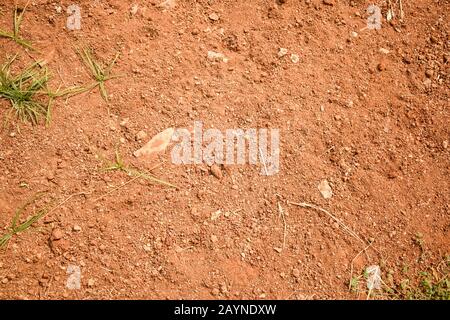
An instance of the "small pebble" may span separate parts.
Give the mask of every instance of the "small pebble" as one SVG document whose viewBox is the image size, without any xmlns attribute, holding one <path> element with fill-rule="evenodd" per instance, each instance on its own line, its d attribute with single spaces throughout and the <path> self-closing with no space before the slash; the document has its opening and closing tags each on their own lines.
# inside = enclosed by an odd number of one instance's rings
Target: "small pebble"
<svg viewBox="0 0 450 320">
<path fill-rule="evenodd" d="M 227 284 L 222 284 L 220 287 L 220 291 L 225 294 L 226 293 L 228 293 L 228 289 L 226 285 Z"/>
<path fill-rule="evenodd" d="M 87 287 L 91 287 L 95 286 L 95 281 L 96 283 L 95 279 L 91 279 L 93 278 L 89 279 L 87 285 L 89 286 Z"/>
<path fill-rule="evenodd" d="M 218 21 L 220 18 L 218 14 L 216 13 L 212 13 L 209 15 L 209 19 L 213 21 Z"/>
<path fill-rule="evenodd" d="M 120 123 L 120 126 L 125 127 L 127 127 L 129 120 L 129 118 L 127 118 L 123 119 Z"/>
<path fill-rule="evenodd" d="M 208 51 L 207 56 L 208 60 L 215 62 L 221 61 L 226 63 L 227 61 L 228 63 L 228 58 L 223 54 L 218 52 L 212 51 Z"/>
<path fill-rule="evenodd" d="M 332 189 L 329 183 L 326 179 L 324 179 L 319 183 L 318 188 L 322 196 L 326 199 L 330 199 L 331 198 L 333 194 Z"/>
<path fill-rule="evenodd" d="M 222 170 L 215 164 L 211 166 L 210 170 L 213 176 L 215 176 L 218 180 L 222 179 L 223 175 Z"/>
<path fill-rule="evenodd" d="M 131 7 L 130 12 L 130 14 L 134 16 L 138 11 L 138 6 L 137 4 L 133 4 Z"/>
<path fill-rule="evenodd" d="M 52 232 L 52 239 L 54 240 L 58 240 L 62 238 L 63 237 L 63 233 L 61 229 L 55 228 Z"/>
<path fill-rule="evenodd" d="M 212 288 L 211 294 L 215 296 L 219 295 L 220 293 L 219 289 L 215 288 L 213 290 Z"/>
<path fill-rule="evenodd" d="M 334 6 L 335 4 L 335 0 L 323 0 L 323 2 L 325 5 Z"/>
<path fill-rule="evenodd" d="M 135 137 L 137 141 L 143 140 L 147 137 L 147 133 L 144 131 L 143 130 L 139 131 L 136 135 L 136 137 Z"/>
<path fill-rule="evenodd" d="M 278 58 L 279 56 L 280 58 L 284 56 L 288 53 L 288 49 L 284 48 L 279 48 L 278 54 Z"/>
<path fill-rule="evenodd" d="M 379 72 L 386 70 L 386 64 L 384 62 L 380 62 L 377 66 L 378 71 L 381 71 Z"/>
</svg>

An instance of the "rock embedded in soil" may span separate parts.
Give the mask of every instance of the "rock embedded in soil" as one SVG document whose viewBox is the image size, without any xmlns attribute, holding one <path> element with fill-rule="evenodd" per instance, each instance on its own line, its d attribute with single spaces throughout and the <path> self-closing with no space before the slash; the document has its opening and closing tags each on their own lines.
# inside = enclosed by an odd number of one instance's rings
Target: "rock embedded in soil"
<svg viewBox="0 0 450 320">
<path fill-rule="evenodd" d="M 381 71 L 385 71 L 387 68 L 387 67 L 385 62 L 380 62 L 379 64 L 378 62 L 377 69 L 377 70 L 381 72 Z"/>
<path fill-rule="evenodd" d="M 330 186 L 328 181 L 326 179 L 324 180 L 323 180 L 319 183 L 318 188 L 322 196 L 326 199 L 330 199 L 331 198 L 333 193 L 332 192 L 331 186 Z"/>
<path fill-rule="evenodd" d="M 209 19 L 213 21 L 218 21 L 220 18 L 218 14 L 216 13 L 212 13 L 209 15 Z"/>
<path fill-rule="evenodd" d="M 64 234 L 63 233 L 61 229 L 57 228 L 56 228 L 52 231 L 51 238 L 53 240 L 58 240 L 62 239 Z"/>
<path fill-rule="evenodd" d="M 425 88 L 427 89 L 431 88 L 432 84 L 432 83 L 431 79 L 427 78 L 428 79 L 425 79 L 423 83 Z"/>
<path fill-rule="evenodd" d="M 298 63 L 299 61 L 299 56 L 296 54 L 291 54 L 291 58 L 290 56 L 292 62 L 294 63 Z"/>
<path fill-rule="evenodd" d="M 224 294 L 227 294 L 228 293 L 228 289 L 226 285 L 227 284 L 222 284 L 220 287 L 220 292 Z"/>
<path fill-rule="evenodd" d="M 221 169 L 215 164 L 210 167 L 210 170 L 213 176 L 215 176 L 218 180 L 219 178 L 219 180 L 223 178 L 223 174 Z"/>
<path fill-rule="evenodd" d="M 207 56 L 208 60 L 209 60 L 213 62 L 228 62 L 228 58 L 223 54 L 218 52 L 212 51 L 208 51 Z"/>
<path fill-rule="evenodd" d="M 176 0 L 166 0 L 157 5 L 157 7 L 164 10 L 168 10 L 172 9 L 176 7 Z"/>
<path fill-rule="evenodd" d="M 130 118 L 125 118 L 120 122 L 120 126 L 126 128 L 128 127 L 129 119 Z"/>
<path fill-rule="evenodd" d="M 214 296 L 218 296 L 220 293 L 219 289 L 215 288 L 213 290 L 212 288 L 211 294 Z"/>
<path fill-rule="evenodd" d="M 130 9 L 130 13 L 133 17 L 138 11 L 138 6 L 137 4 L 133 4 Z"/>
<path fill-rule="evenodd" d="M 213 221 L 219 218 L 222 212 L 220 211 L 222 210 L 218 210 L 212 213 L 211 214 L 211 220 Z"/>
<path fill-rule="evenodd" d="M 146 137 L 147 139 L 147 133 L 144 131 L 143 130 L 139 131 L 136 135 L 136 137 L 135 137 L 137 141 L 144 140 Z"/>
<path fill-rule="evenodd" d="M 412 62 L 412 61 L 410 57 L 405 55 L 405 56 L 402 57 L 403 62 L 406 64 L 411 64 Z"/>
<path fill-rule="evenodd" d="M 96 282 L 95 279 L 90 278 L 88 281 L 87 285 L 89 286 L 87 287 L 94 287 Z"/>
<path fill-rule="evenodd" d="M 284 56 L 288 53 L 288 49 L 284 48 L 279 48 L 278 55 L 279 59 L 280 58 Z"/>
<path fill-rule="evenodd" d="M 154 156 L 165 151 L 167 147 L 170 143 L 174 132 L 174 128 L 169 128 L 154 136 L 152 139 L 141 148 L 133 153 L 134 157 L 146 156 L 150 156 L 148 157 Z"/>
<path fill-rule="evenodd" d="M 56 254 L 60 254 L 65 252 L 69 250 L 70 246 L 70 242 L 69 241 L 64 239 L 59 239 L 61 240 L 57 240 L 51 241 L 50 245 L 51 247 L 52 252 Z"/>
</svg>

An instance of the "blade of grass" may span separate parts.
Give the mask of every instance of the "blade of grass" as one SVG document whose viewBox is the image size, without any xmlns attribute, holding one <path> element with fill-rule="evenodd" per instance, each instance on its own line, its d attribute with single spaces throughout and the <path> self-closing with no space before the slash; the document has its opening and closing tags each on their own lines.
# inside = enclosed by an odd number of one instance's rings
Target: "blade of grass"
<svg viewBox="0 0 450 320">
<path fill-rule="evenodd" d="M 38 192 L 21 206 L 17 209 L 13 218 L 8 232 L 0 238 L 0 248 L 5 247 L 13 236 L 17 234 L 25 231 L 30 228 L 30 227 L 47 213 L 47 208 L 42 208 L 38 210 L 36 214 L 32 215 L 32 216 L 22 223 L 18 225 L 20 215 L 24 212 L 27 207 L 41 198 L 45 193 L 43 192 Z"/>
<path fill-rule="evenodd" d="M 141 177 L 149 181 L 154 183 L 163 185 L 174 188 L 178 188 L 177 186 L 168 182 L 158 178 L 149 173 L 130 167 L 126 166 L 123 161 L 121 157 L 119 152 L 116 149 L 115 158 L 115 162 L 105 169 L 105 170 L 110 171 L 115 171 L 113 170 L 125 172 L 128 175 L 136 177 Z"/>
</svg>

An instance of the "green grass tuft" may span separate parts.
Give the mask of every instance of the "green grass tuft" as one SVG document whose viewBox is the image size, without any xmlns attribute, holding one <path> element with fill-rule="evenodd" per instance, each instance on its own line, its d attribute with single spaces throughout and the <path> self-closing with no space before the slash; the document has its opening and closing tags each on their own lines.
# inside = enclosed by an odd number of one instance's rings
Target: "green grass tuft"
<svg viewBox="0 0 450 320">
<path fill-rule="evenodd" d="M 126 173 L 127 175 L 136 177 L 140 177 L 149 181 L 153 183 L 163 185 L 174 188 L 178 188 L 178 187 L 170 183 L 160 179 L 148 173 L 126 166 L 118 151 L 116 151 L 115 157 L 115 161 L 111 164 L 104 170 L 109 171 L 121 171 Z"/>
<path fill-rule="evenodd" d="M 29 121 L 33 124 L 37 124 L 40 118 L 49 119 L 49 109 L 48 105 L 42 101 L 42 93 L 47 91 L 47 85 L 49 78 L 49 74 L 47 68 L 40 68 L 37 61 L 32 64 L 16 75 L 11 74 L 11 66 L 18 55 L 15 55 L 0 67 L 0 97 L 4 98 L 10 101 L 12 107 L 10 113 L 15 113 L 18 118 L 23 121 Z"/>
<path fill-rule="evenodd" d="M 98 86 L 102 97 L 108 103 L 108 94 L 105 86 L 105 82 L 115 78 L 120 77 L 120 75 L 114 75 L 110 73 L 117 60 L 120 54 L 118 52 L 113 60 L 108 64 L 106 66 L 96 60 L 93 53 L 91 49 L 87 48 L 77 49 L 77 51 L 86 66 L 89 70 L 92 76 L 95 81 L 95 83 L 90 86 L 88 90 L 90 90 Z"/>
<path fill-rule="evenodd" d="M 450 280 L 449 276 L 450 266 L 450 255 L 442 260 L 436 267 L 430 267 L 425 271 L 419 272 L 419 281 L 414 283 L 408 279 L 402 280 L 399 287 L 399 297 L 404 299 L 421 300 L 450 300 Z"/>
<path fill-rule="evenodd" d="M 0 37 L 8 38 L 11 39 L 20 45 L 24 47 L 34 51 L 35 50 L 32 46 L 31 42 L 22 38 L 20 35 L 20 28 L 23 20 L 23 16 L 28 5 L 28 2 L 27 4 L 23 9 L 19 9 L 16 5 L 15 11 L 14 9 L 13 26 L 13 32 L 8 32 L 0 29 Z"/>
<path fill-rule="evenodd" d="M 55 98 L 66 96 L 72 96 L 83 92 L 89 90 L 89 88 L 78 86 L 74 86 L 63 89 L 59 88 L 55 91 L 51 91 L 48 87 L 48 83 L 50 78 L 50 74 L 43 61 L 36 61 L 14 76 L 11 71 L 11 66 L 18 56 L 16 55 L 4 62 L 0 69 L 0 97 L 8 100 L 11 104 L 11 109 L 7 116 L 8 120 L 13 113 L 19 119 L 24 122 L 28 121 L 35 125 L 42 117 L 48 125 L 51 119 L 51 107 Z"/>
</svg>

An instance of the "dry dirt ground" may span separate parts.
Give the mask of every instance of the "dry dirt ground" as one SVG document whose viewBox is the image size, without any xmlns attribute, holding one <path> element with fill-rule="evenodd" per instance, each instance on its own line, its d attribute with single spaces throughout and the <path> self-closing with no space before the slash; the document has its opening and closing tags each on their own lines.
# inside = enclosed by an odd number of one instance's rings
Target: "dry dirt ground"
<svg viewBox="0 0 450 320">
<path fill-rule="evenodd" d="M 14 71 L 38 59 L 45 59 L 52 74 L 51 87 L 78 85 L 92 81 L 75 48 L 89 46 L 100 60 L 107 61 L 121 53 L 112 71 L 122 77 L 106 82 L 110 102 L 103 101 L 98 89 L 54 101 L 51 123 L 34 125 L 14 119 L 2 127 L 0 138 L 0 236 L 7 233 L 16 210 L 39 191 L 47 191 L 41 199 L 27 207 L 20 221 L 47 204 L 51 211 L 24 232 L 14 235 L 0 254 L 0 298 L 27 299 L 142 299 L 214 298 L 235 299 L 367 299 L 364 270 L 373 264 L 381 267 L 382 290 L 372 290 L 370 298 L 406 298 L 408 285 L 417 289 L 424 271 L 436 279 L 445 276 L 445 258 L 450 252 L 449 175 L 448 44 L 449 0 L 402 0 L 404 19 L 400 20 L 398 1 L 390 0 L 397 16 L 387 23 L 388 1 L 375 0 L 383 15 L 381 30 L 367 30 L 367 6 L 373 3 L 363 0 L 264 0 L 248 1 L 178 0 L 175 7 L 161 8 L 158 1 L 129 0 L 67 1 L 31 1 L 25 13 L 20 34 L 40 51 L 27 50 L 8 39 L 0 38 L 0 62 L 17 53 Z M 132 155 L 153 136 L 168 127 L 191 127 L 196 119 L 203 122 L 205 128 L 280 128 L 280 172 L 271 176 L 260 175 L 261 165 L 222 165 L 216 178 L 207 165 L 174 165 L 169 150 L 151 163 Z M 177 185 L 176 189 L 129 177 L 125 172 L 104 170 L 118 149 L 126 164 L 142 171 L 152 169 L 153 175 Z M 11 30 L 15 2 L 8 0 L 0 3 L 0 29 Z M 67 8 L 71 3 L 81 6 L 81 30 L 66 30 Z M 338 222 L 322 211 L 291 205 L 288 201 L 312 203 L 328 211 Z M 69 289 L 68 280 L 79 267 L 81 278 L 80 289 Z M 334 195 L 326 200 L 317 187 L 322 180 L 328 181 Z M 207 56 L 208 50 L 223 53 L 229 61 L 210 61 Z M 7 100 L 0 99 L 1 121 L 11 107 Z M 280 48 L 287 48 L 287 55 L 279 56 Z M 131 12 L 132 4 L 137 4 L 137 12 Z"/>
</svg>

